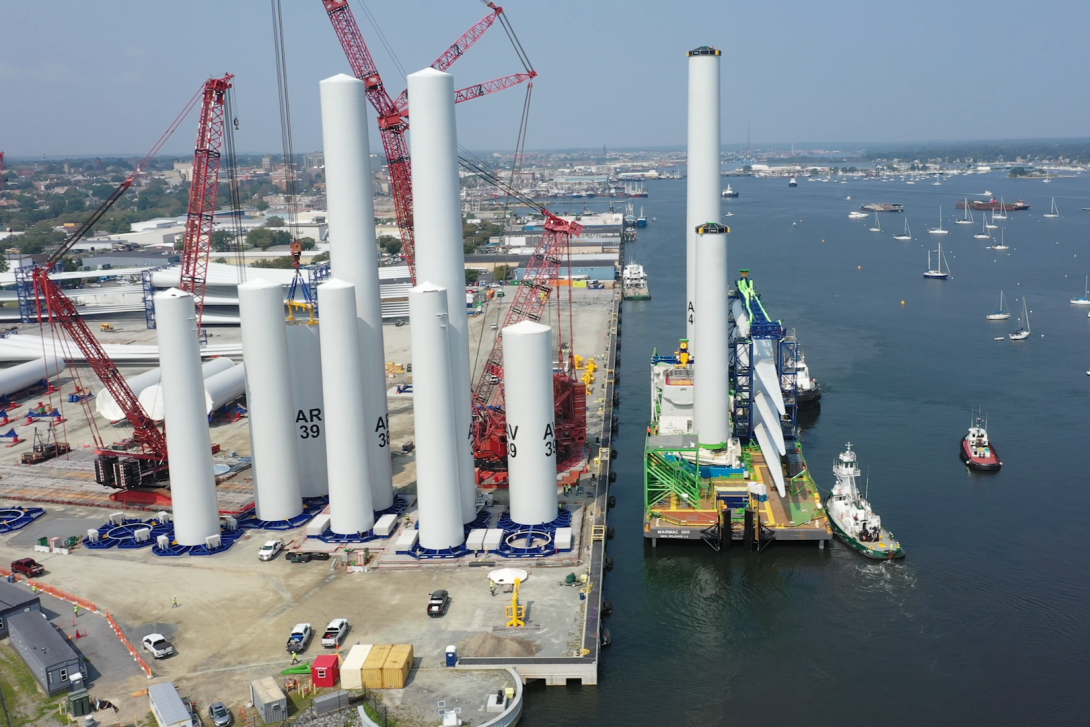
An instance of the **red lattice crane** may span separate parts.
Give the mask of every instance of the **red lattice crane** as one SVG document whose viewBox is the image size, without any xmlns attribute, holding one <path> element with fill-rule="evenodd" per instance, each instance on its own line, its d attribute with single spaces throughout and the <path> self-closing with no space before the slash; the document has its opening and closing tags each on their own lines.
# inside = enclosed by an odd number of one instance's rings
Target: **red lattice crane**
<svg viewBox="0 0 1090 727">
<path fill-rule="evenodd" d="M 221 78 L 207 79 L 201 95 L 202 102 L 195 148 L 181 268 L 179 289 L 193 294 L 198 330 L 202 321 L 208 269 L 212 247 L 212 240 L 226 119 L 227 92 L 232 86 L 233 74 L 228 74 Z"/>
<path fill-rule="evenodd" d="M 545 216 L 544 233 L 529 260 L 523 277 L 516 289 L 511 303 L 473 392 L 473 430 L 474 456 L 482 468 L 494 471 L 507 470 L 506 422 L 500 383 L 503 379 L 503 329 L 525 320 L 546 323 L 546 311 L 553 287 L 560 276 L 561 266 L 569 254 L 571 238 L 580 234 L 584 228 L 579 223 L 562 219 L 534 201 L 523 197 L 514 189 L 471 160 L 463 159 L 461 164 L 510 195 Z M 586 442 L 586 387 L 573 377 L 573 350 L 564 351 L 563 315 L 558 304 L 555 327 L 557 334 L 557 357 L 562 370 L 554 375 L 554 403 L 558 468 L 568 466 L 583 455 Z"/>
<path fill-rule="evenodd" d="M 45 263 L 28 270 L 19 267 L 16 272 L 22 283 L 29 279 L 33 286 L 33 297 L 37 321 L 48 320 L 51 325 L 59 325 L 72 343 L 77 346 L 101 384 L 114 398 L 133 430 L 132 442 L 119 447 L 105 445 L 90 414 L 91 428 L 96 445 L 96 481 L 101 484 L 126 489 L 140 486 L 147 479 L 166 474 L 168 456 L 165 435 L 145 412 L 137 397 L 79 313 L 77 308 L 55 281 L 49 277 L 50 272 L 114 205 L 132 185 L 203 95 L 198 92 L 146 156 L 139 162 L 134 170 L 71 236 L 64 241 Z"/>
<path fill-rule="evenodd" d="M 409 116 L 407 90 L 394 100 L 387 91 L 347 0 L 321 0 L 356 78 L 364 82 L 368 99 L 377 113 L 379 127 L 390 176 L 392 193 L 405 256 L 409 264 L 411 277 L 415 285 L 415 246 L 410 154 L 406 137 Z M 438 70 L 446 70 L 459 58 L 498 20 L 505 24 L 502 7 L 486 2 L 492 12 L 459 38 L 430 66 Z M 531 80 L 536 76 L 512 32 L 508 30 L 527 72 L 506 76 L 456 91 L 456 103 L 489 94 Z"/>
</svg>

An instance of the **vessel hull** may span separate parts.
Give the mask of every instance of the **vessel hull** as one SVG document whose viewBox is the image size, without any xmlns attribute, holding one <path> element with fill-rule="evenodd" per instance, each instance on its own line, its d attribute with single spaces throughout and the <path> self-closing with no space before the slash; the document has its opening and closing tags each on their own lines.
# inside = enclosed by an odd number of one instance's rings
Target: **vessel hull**
<svg viewBox="0 0 1090 727">
<path fill-rule="evenodd" d="M 829 520 L 835 536 L 854 550 L 864 556 L 874 560 L 893 560 L 905 558 L 905 553 L 889 531 L 884 528 L 880 529 L 884 536 L 895 543 L 895 547 L 879 549 L 875 544 L 865 543 L 850 535 L 841 527 L 835 517 L 830 516 Z"/>
<path fill-rule="evenodd" d="M 969 449 L 969 445 L 965 439 L 962 438 L 959 452 L 962 460 L 967 467 L 976 471 L 991 472 L 997 471 L 1002 467 L 1002 463 L 999 461 L 997 452 L 993 445 L 988 445 L 992 456 L 988 458 L 984 458 L 974 457 Z"/>
</svg>

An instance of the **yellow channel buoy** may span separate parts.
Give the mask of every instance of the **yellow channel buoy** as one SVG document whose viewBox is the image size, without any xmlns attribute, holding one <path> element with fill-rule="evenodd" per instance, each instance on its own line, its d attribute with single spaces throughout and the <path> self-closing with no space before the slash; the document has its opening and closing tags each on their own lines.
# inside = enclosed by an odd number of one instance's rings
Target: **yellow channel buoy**
<svg viewBox="0 0 1090 727">
<path fill-rule="evenodd" d="M 902 307 L 903 306 L 905 305 L 905 301 L 903 299 L 901 302 Z"/>
<path fill-rule="evenodd" d="M 861 270 L 861 265 L 856 268 L 859 270 Z"/>
</svg>

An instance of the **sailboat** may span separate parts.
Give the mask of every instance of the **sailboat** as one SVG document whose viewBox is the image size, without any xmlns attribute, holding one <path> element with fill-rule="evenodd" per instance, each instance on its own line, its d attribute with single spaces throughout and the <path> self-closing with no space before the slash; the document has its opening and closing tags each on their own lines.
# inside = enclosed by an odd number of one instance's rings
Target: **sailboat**
<svg viewBox="0 0 1090 727">
<path fill-rule="evenodd" d="M 940 205 L 939 228 L 930 229 L 929 232 L 931 234 L 949 234 L 948 230 L 943 229 L 942 224 L 942 209 Z"/>
<path fill-rule="evenodd" d="M 1005 243 L 1005 228 L 1001 230 L 1001 242 L 997 244 L 986 246 L 986 249 L 990 249 L 1004 251 L 1010 249 Z"/>
<path fill-rule="evenodd" d="M 1005 205 L 1002 197 L 1001 196 L 1000 204 L 1000 208 L 997 210 L 993 210 L 992 219 L 1007 219 L 1007 213 L 1006 215 Z"/>
<path fill-rule="evenodd" d="M 937 268 L 931 269 L 931 262 L 930 249 L 928 252 L 928 269 L 923 274 L 925 278 L 942 279 L 947 279 L 950 275 L 950 270 L 947 262 L 941 248 L 941 243 L 939 243 L 937 253 Z M 944 270 L 944 262 L 946 264 Z"/>
<path fill-rule="evenodd" d="M 1027 339 L 1031 333 L 1028 311 L 1025 298 L 1023 295 L 1023 318 L 1021 318 L 1022 324 L 1020 328 L 1016 331 L 1008 334 L 1011 341 Z"/>
<path fill-rule="evenodd" d="M 899 235 L 894 235 L 893 239 L 903 241 L 909 241 L 912 239 L 908 221 L 906 216 L 905 221 L 905 229 L 903 233 Z"/>
<path fill-rule="evenodd" d="M 1073 298 L 1069 301 L 1075 305 L 1090 305 L 1090 276 L 1088 276 L 1086 280 L 1086 290 L 1083 297 L 1079 298 Z"/>
<path fill-rule="evenodd" d="M 990 224 L 987 221 L 987 213 L 984 214 L 985 222 L 985 229 L 997 229 L 998 225 L 995 224 L 994 217 L 994 210 L 993 212 L 993 218 Z"/>
<path fill-rule="evenodd" d="M 874 225 L 870 229 L 871 232 L 881 232 L 881 229 L 877 211 L 875 211 L 874 216 Z"/>
<path fill-rule="evenodd" d="M 1051 211 L 1043 215 L 1043 217 L 1048 218 L 1059 218 L 1058 209 L 1055 202 L 1055 198 L 1053 196 L 1052 200 Z"/>
<path fill-rule="evenodd" d="M 964 225 L 973 224 L 975 221 L 971 213 L 971 207 L 968 202 L 967 197 L 964 200 L 964 211 L 963 218 L 955 221 L 955 224 Z"/>
<path fill-rule="evenodd" d="M 1005 303 L 1003 291 L 1001 291 L 1000 302 L 998 310 L 985 316 L 987 320 L 1008 320 L 1010 317 L 1010 313 L 1005 310 Z"/>
<path fill-rule="evenodd" d="M 983 239 L 990 240 L 991 236 L 987 229 L 987 214 L 983 212 L 982 231 L 974 235 L 974 239 Z"/>
</svg>

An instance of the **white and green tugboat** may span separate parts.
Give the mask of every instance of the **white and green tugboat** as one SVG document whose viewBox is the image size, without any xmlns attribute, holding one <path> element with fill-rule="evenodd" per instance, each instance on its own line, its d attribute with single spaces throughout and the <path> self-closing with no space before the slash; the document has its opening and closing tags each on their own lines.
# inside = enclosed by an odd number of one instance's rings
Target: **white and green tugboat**
<svg viewBox="0 0 1090 727">
<path fill-rule="evenodd" d="M 840 454 L 832 469 L 837 481 L 825 503 L 828 517 L 836 536 L 866 557 L 879 560 L 903 559 L 904 553 L 899 543 L 889 531 L 881 525 L 881 520 L 858 490 L 856 479 L 860 474 L 856 456 L 848 442 L 845 451 Z"/>
</svg>

